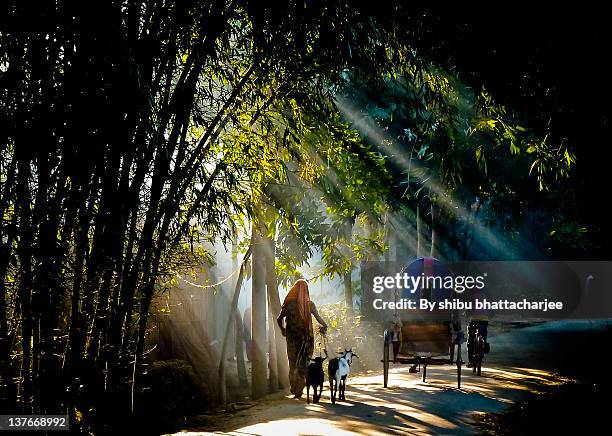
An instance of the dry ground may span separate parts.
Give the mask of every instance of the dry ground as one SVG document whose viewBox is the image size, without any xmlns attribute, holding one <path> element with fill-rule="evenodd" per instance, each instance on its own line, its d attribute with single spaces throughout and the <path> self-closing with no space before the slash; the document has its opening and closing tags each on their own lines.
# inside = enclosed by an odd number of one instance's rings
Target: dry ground
<svg viewBox="0 0 612 436">
<path fill-rule="evenodd" d="M 329 388 L 326 384 L 320 404 L 306 404 L 306 399 L 296 400 L 285 394 L 273 395 L 233 413 L 203 415 L 194 420 L 191 428 L 177 434 L 183 436 L 209 434 L 246 435 L 347 435 L 430 434 L 476 434 L 480 430 L 474 426 L 479 414 L 503 411 L 515 402 L 526 398 L 529 393 L 547 389 L 552 385 L 564 383 L 569 379 L 558 375 L 571 360 L 571 356 L 580 356 L 580 346 L 596 347 L 595 333 L 609 330 L 607 322 L 592 322 L 570 321 L 543 324 L 511 330 L 491 338 L 492 350 L 483 369 L 483 374 L 479 378 L 464 367 L 462 389 L 456 389 L 456 368 L 452 366 L 437 366 L 428 368 L 427 381 L 423 384 L 420 374 L 409 374 L 407 365 L 394 365 L 391 370 L 388 390 L 382 387 L 382 374 L 377 372 L 349 379 L 346 393 L 347 401 L 331 404 L 329 400 Z"/>
</svg>

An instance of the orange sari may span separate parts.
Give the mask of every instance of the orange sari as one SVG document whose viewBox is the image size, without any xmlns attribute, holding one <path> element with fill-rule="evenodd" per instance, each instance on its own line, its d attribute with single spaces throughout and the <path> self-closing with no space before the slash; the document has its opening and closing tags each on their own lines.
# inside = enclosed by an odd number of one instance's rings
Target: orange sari
<svg viewBox="0 0 612 436">
<path fill-rule="evenodd" d="M 290 371 L 289 376 L 292 393 L 297 396 L 301 396 L 304 388 L 308 362 L 314 349 L 314 338 L 311 311 L 311 302 L 309 294 L 307 282 L 303 279 L 299 279 L 293 286 L 284 300 L 279 318 L 279 324 L 282 324 L 282 318 L 286 319 L 286 331 L 287 349 Z"/>
</svg>

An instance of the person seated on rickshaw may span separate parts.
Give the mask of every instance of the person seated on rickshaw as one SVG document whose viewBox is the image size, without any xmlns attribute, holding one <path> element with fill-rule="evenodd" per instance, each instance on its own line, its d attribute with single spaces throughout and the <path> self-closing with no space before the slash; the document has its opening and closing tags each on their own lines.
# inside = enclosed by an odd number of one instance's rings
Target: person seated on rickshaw
<svg viewBox="0 0 612 436">
<path fill-rule="evenodd" d="M 467 345 L 468 353 L 468 360 L 467 367 L 472 367 L 474 364 L 474 353 L 477 331 L 483 337 L 485 344 L 485 353 L 489 351 L 489 346 L 487 342 L 489 315 L 488 311 L 484 309 L 476 309 L 476 300 L 482 301 L 485 297 L 485 294 L 482 289 L 473 288 L 470 292 L 470 297 L 472 304 L 472 309 L 469 314 L 468 335 Z"/>
</svg>

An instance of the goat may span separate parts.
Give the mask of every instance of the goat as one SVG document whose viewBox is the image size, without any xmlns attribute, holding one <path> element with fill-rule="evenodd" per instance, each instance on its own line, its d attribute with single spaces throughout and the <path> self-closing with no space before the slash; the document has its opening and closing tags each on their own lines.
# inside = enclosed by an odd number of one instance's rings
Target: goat
<svg viewBox="0 0 612 436">
<path fill-rule="evenodd" d="M 348 378 L 353 357 L 358 357 L 351 349 L 347 350 L 345 349 L 341 356 L 331 359 L 328 366 L 328 374 L 330 386 L 332 404 L 335 404 L 337 394 L 338 396 L 338 400 L 345 400 L 346 379 Z M 334 381 L 335 383 L 335 390 L 334 387 Z M 338 389 L 341 391 L 338 393 Z"/>
<path fill-rule="evenodd" d="M 322 393 L 324 381 L 323 361 L 328 357 L 314 357 L 311 361 L 308 366 L 306 379 L 307 399 L 308 404 L 310 404 L 310 399 L 309 394 L 310 386 L 314 387 L 313 388 L 313 403 L 318 403 Z M 319 388 L 319 391 L 317 395 L 317 388 Z"/>
</svg>

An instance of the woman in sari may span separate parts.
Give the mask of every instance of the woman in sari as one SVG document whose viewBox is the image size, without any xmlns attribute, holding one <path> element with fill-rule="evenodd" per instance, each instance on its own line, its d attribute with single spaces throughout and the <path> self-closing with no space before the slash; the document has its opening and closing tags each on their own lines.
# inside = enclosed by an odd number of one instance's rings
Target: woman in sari
<svg viewBox="0 0 612 436">
<path fill-rule="evenodd" d="M 291 391 L 295 398 L 301 398 L 304 389 L 308 363 L 314 349 L 314 337 L 312 319 L 312 314 L 322 326 L 320 330 L 324 335 L 328 326 L 318 313 L 315 304 L 310 299 L 308 287 L 306 280 L 302 278 L 295 282 L 285 299 L 277 321 L 283 335 L 287 341 L 287 351 L 289 363 L 289 376 Z"/>
</svg>

